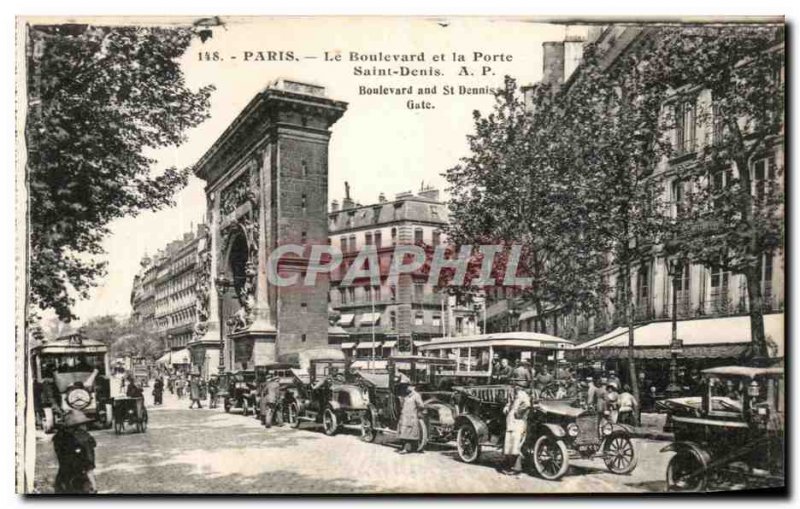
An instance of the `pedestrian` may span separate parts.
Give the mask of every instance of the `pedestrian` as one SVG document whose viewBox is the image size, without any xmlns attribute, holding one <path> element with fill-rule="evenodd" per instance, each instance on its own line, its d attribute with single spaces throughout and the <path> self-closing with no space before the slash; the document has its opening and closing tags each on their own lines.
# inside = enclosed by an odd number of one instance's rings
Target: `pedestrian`
<svg viewBox="0 0 800 509">
<path fill-rule="evenodd" d="M 66 413 L 63 424 L 53 437 L 53 443 L 58 463 L 58 470 L 55 481 L 55 494 L 89 494 L 96 493 L 97 489 L 94 471 L 95 467 L 95 452 L 96 442 L 87 430 L 86 426 L 91 420 L 81 411 L 73 409 Z"/>
<path fill-rule="evenodd" d="M 519 475 L 522 470 L 522 460 L 521 449 L 526 437 L 528 412 L 531 406 L 531 400 L 521 381 L 515 381 L 513 387 L 513 400 L 509 401 L 503 409 L 506 416 L 506 432 L 503 447 L 504 463 L 499 472 L 508 475 Z"/>
<path fill-rule="evenodd" d="M 420 420 L 421 415 L 424 410 L 424 406 L 422 398 L 416 391 L 414 386 L 407 381 L 404 381 L 400 383 L 398 388 L 405 393 L 403 398 L 398 428 L 399 439 L 403 442 L 403 448 L 398 452 L 401 454 L 406 454 L 417 451 L 419 441 L 421 437 Z"/>
<path fill-rule="evenodd" d="M 183 398 L 184 394 L 184 386 L 185 382 L 183 378 L 182 377 L 177 379 L 175 383 L 176 385 L 176 390 L 177 396 L 179 400 Z"/>
<path fill-rule="evenodd" d="M 275 420 L 277 425 L 282 425 L 282 416 L 276 410 L 278 407 L 280 396 L 280 386 L 278 377 L 274 375 L 265 380 L 263 394 L 260 401 L 262 408 L 262 420 L 266 428 L 270 428 Z"/>
<path fill-rule="evenodd" d="M 613 369 L 608 372 L 608 383 L 615 383 L 617 388 L 621 387 L 621 382 L 616 373 Z"/>
<path fill-rule="evenodd" d="M 153 387 L 153 392 L 152 390 L 154 401 L 154 405 L 161 405 L 163 402 L 163 394 L 164 384 L 162 379 L 159 376 L 155 381 Z"/>
<path fill-rule="evenodd" d="M 617 391 L 617 385 L 613 382 L 606 383 L 605 404 L 605 414 L 612 423 L 617 423 L 619 416 L 619 394 Z"/>
<path fill-rule="evenodd" d="M 193 409 L 195 404 L 197 404 L 197 408 L 201 409 L 203 408 L 201 403 L 200 396 L 200 384 L 198 378 L 200 377 L 197 375 L 192 375 L 189 384 L 189 394 L 191 401 L 189 409 Z"/>
<path fill-rule="evenodd" d="M 209 381 L 208 385 L 209 399 L 209 408 L 217 408 L 218 390 L 218 383 L 216 377 L 212 377 Z"/>
<path fill-rule="evenodd" d="M 625 424 L 636 426 L 638 422 L 638 403 L 636 399 L 632 394 L 630 386 L 625 385 L 619 396 L 618 402 L 619 406 L 619 422 Z"/>
<path fill-rule="evenodd" d="M 543 392 L 554 382 L 554 377 L 550 373 L 548 366 L 544 365 L 541 372 L 536 376 L 535 384 L 536 388 L 539 392 Z"/>
<path fill-rule="evenodd" d="M 175 394 L 174 385 L 174 377 L 168 374 L 166 376 L 166 381 L 167 389 L 169 390 L 170 394 Z"/>
</svg>

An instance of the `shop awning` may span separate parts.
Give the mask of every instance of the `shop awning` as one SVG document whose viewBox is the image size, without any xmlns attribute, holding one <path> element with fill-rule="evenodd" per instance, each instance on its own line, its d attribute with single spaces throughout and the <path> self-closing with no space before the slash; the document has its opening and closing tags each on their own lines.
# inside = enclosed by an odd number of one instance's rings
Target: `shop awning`
<svg viewBox="0 0 800 509">
<path fill-rule="evenodd" d="M 159 358 L 156 362 L 158 364 L 169 364 L 171 352 L 167 352 Z"/>
<path fill-rule="evenodd" d="M 677 338 L 682 341 L 681 356 L 691 358 L 713 357 L 718 358 L 734 358 L 742 355 L 748 350 L 751 341 L 749 316 L 681 320 L 677 322 Z M 669 358 L 671 354 L 670 350 L 672 325 L 671 321 L 651 323 L 634 328 L 634 355 L 638 358 Z M 618 329 L 595 339 L 574 347 L 569 353 L 569 358 L 602 359 L 627 357 L 628 335 L 627 327 Z M 784 313 L 764 315 L 765 335 L 768 339 L 771 357 L 784 357 Z"/>
<path fill-rule="evenodd" d="M 188 349 L 184 348 L 176 351 L 171 352 L 171 364 L 175 365 L 176 364 L 190 364 L 190 358 L 189 354 Z"/>
<path fill-rule="evenodd" d="M 496 347 L 515 347 L 545 349 L 566 349 L 572 346 L 572 342 L 565 339 L 541 333 L 521 331 L 517 332 L 496 333 L 454 337 L 436 338 L 420 347 L 422 351 L 458 348 L 491 346 Z"/>
<path fill-rule="evenodd" d="M 354 318 L 355 314 L 342 314 L 340 317 L 338 325 L 343 326 L 347 326 L 352 325 Z"/>
<path fill-rule="evenodd" d="M 366 313 L 361 316 L 359 324 L 361 326 L 377 324 L 379 322 L 381 315 L 380 313 Z"/>
<path fill-rule="evenodd" d="M 372 349 L 374 344 L 374 349 L 380 349 L 381 347 L 381 343 L 379 342 L 360 342 L 356 348 L 359 350 L 366 349 Z"/>
<path fill-rule="evenodd" d="M 342 344 L 340 345 L 342 349 L 351 349 L 357 344 L 354 342 L 348 342 L 344 343 L 340 343 Z"/>
<path fill-rule="evenodd" d="M 390 341 L 384 341 L 382 346 L 384 347 L 382 348 L 392 348 L 396 345 L 397 341 L 393 340 L 388 340 Z"/>
</svg>

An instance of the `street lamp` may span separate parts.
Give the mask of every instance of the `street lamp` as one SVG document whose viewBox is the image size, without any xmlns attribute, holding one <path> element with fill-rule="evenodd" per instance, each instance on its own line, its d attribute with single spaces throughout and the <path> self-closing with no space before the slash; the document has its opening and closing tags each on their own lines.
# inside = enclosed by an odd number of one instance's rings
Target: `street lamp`
<svg viewBox="0 0 800 509">
<path fill-rule="evenodd" d="M 224 341 L 223 318 L 223 298 L 227 291 L 233 286 L 233 282 L 231 279 L 224 277 L 218 277 L 214 280 L 218 298 L 218 312 L 219 334 L 219 364 L 218 369 L 220 375 L 224 373 L 225 368 L 224 357 Z"/>
<path fill-rule="evenodd" d="M 679 280 L 682 276 L 684 268 L 684 261 L 679 258 L 672 258 L 667 261 L 667 270 L 672 282 L 672 312 L 671 321 L 672 325 L 670 349 L 669 383 L 665 391 L 669 397 L 676 397 L 682 391 L 677 379 L 678 374 L 677 357 L 682 349 L 682 341 L 677 338 L 677 285 Z"/>
</svg>

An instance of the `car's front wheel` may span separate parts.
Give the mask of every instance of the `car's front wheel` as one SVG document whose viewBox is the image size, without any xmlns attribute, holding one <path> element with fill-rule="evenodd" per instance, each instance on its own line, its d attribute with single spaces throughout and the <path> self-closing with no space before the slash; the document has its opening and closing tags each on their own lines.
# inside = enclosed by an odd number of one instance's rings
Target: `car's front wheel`
<svg viewBox="0 0 800 509">
<path fill-rule="evenodd" d="M 324 431 L 326 435 L 331 436 L 335 435 L 338 429 L 338 422 L 337 417 L 335 413 L 332 408 L 328 408 L 324 411 L 323 418 L 323 425 Z"/>
<path fill-rule="evenodd" d="M 479 458 L 481 451 L 481 447 L 477 431 L 471 423 L 464 423 L 458 428 L 457 437 L 457 448 L 460 459 L 466 463 L 474 463 Z"/>
<path fill-rule="evenodd" d="M 294 401 L 284 406 L 284 422 L 288 423 L 291 427 L 296 428 L 299 426 L 298 410 L 298 406 Z"/>
<path fill-rule="evenodd" d="M 535 443 L 533 453 L 533 460 L 534 466 L 538 475 L 547 480 L 557 480 L 563 476 L 567 471 L 569 465 L 567 448 L 563 441 L 548 434 L 539 437 Z"/>
<path fill-rule="evenodd" d="M 361 436 L 362 440 L 369 443 L 374 442 L 377 436 L 377 433 L 374 426 L 373 420 L 370 414 L 366 414 L 362 416 L 361 423 Z"/>
<path fill-rule="evenodd" d="M 615 435 L 607 439 L 603 447 L 604 461 L 608 469 L 612 472 L 619 475 L 627 474 L 631 472 L 636 468 L 638 461 L 635 449 L 629 437 L 621 435 Z"/>
</svg>

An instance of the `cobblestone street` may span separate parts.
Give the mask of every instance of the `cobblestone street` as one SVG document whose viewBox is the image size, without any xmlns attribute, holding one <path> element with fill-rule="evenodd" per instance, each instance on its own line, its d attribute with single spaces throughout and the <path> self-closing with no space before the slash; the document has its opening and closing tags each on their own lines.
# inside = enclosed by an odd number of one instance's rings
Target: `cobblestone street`
<svg viewBox="0 0 800 509">
<path fill-rule="evenodd" d="M 494 471 L 501 457 L 493 452 L 486 452 L 481 464 L 469 465 L 459 461 L 454 447 L 441 447 L 406 456 L 397 455 L 389 439 L 381 439 L 375 444 L 364 443 L 356 435 L 346 432 L 329 438 L 315 425 L 303 424 L 299 431 L 285 427 L 266 430 L 253 418 L 211 409 L 188 410 L 189 401 L 165 393 L 165 407 L 152 407 L 148 392 L 149 427 L 144 435 L 129 430 L 118 436 L 111 430 L 93 431 L 97 443 L 97 479 L 100 493 L 423 493 L 434 492 L 463 493 L 634 492 L 663 490 L 663 479 L 668 455 L 657 452 L 665 443 L 647 440 L 636 440 L 636 446 L 640 456 L 638 468 L 629 477 L 610 474 L 600 460 L 577 462 L 560 482 L 551 482 L 529 475 L 509 478 Z M 40 433 L 37 440 L 36 489 L 41 493 L 51 493 L 57 467 L 50 436 Z"/>
</svg>

